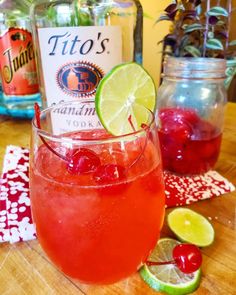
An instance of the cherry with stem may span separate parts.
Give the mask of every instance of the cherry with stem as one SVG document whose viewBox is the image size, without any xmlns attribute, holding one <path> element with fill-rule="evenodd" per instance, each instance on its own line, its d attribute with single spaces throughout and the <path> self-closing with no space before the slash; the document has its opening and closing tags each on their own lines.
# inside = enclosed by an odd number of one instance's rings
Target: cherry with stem
<svg viewBox="0 0 236 295">
<path fill-rule="evenodd" d="M 200 267 L 202 263 L 202 256 L 200 251 L 198 247 L 192 244 L 180 244 L 176 246 L 175 246 L 172 253 L 173 259 L 173 260 L 161 262 L 149 261 L 148 259 L 145 263 L 149 266 L 154 266 L 172 264 L 176 265 L 182 272 L 187 274 L 192 273 L 198 270 Z"/>
<path fill-rule="evenodd" d="M 140 145 L 141 151 L 139 155 L 135 160 L 127 169 L 129 169 L 135 165 L 139 160 L 142 156 L 143 155 L 147 145 L 148 139 L 148 134 L 150 130 L 148 126 L 146 124 L 142 123 L 141 126 L 142 130 L 143 128 L 145 132 L 146 131 L 147 135 L 146 133 L 146 138 L 144 146 L 142 147 L 140 143 Z M 136 130 L 133 124 L 132 119 L 132 115 L 130 114 L 128 118 L 128 121 L 131 126 L 131 127 L 134 133 L 135 131 L 136 133 Z"/>
</svg>

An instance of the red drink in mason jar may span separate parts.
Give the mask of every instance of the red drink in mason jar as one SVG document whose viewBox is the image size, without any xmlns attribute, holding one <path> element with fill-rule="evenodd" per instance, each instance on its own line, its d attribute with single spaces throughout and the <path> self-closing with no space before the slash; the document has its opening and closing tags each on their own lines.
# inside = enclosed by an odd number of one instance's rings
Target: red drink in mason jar
<svg viewBox="0 0 236 295">
<path fill-rule="evenodd" d="M 163 160 L 163 165 L 166 170 L 180 174 L 202 174 L 212 169 L 216 163 L 219 155 L 222 135 L 221 131 L 220 131 L 210 123 L 203 119 L 201 119 L 193 109 L 175 108 L 162 108 L 159 113 L 160 122 L 159 135 L 160 142 Z"/>
<path fill-rule="evenodd" d="M 163 64 L 163 80 L 158 90 L 157 99 L 157 117 L 160 123 L 159 130 L 159 134 L 164 165 L 165 169 L 178 174 L 185 175 L 202 174 L 214 168 L 219 155 L 223 128 L 225 106 L 227 101 L 226 97 L 225 80 L 226 60 L 217 58 L 208 58 L 168 57 Z"/>
</svg>

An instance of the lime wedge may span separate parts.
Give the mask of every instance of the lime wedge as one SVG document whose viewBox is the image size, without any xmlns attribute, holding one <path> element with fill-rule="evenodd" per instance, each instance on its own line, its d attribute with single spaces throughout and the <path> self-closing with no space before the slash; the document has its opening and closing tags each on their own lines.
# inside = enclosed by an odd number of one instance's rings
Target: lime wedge
<svg viewBox="0 0 236 295">
<path fill-rule="evenodd" d="M 170 228 L 181 241 L 191 243 L 201 247 L 207 246 L 213 243 L 214 239 L 214 229 L 210 223 L 205 217 L 198 213 L 190 209 L 184 208 L 177 208 L 168 214 L 167 221 Z"/>
<path fill-rule="evenodd" d="M 148 266 L 145 264 L 139 271 L 141 276 L 148 285 L 157 291 L 162 291 L 168 294 L 181 295 L 188 294 L 192 292 L 197 289 L 200 283 L 201 273 L 200 269 L 193 273 L 189 274 L 185 274 L 178 269 L 174 264 L 163 265 L 153 266 Z M 164 238 L 159 240 L 154 250 L 148 259 L 152 261 L 163 262 L 173 260 L 172 254 L 173 248 L 180 243 L 176 240 L 168 238 Z"/>
<path fill-rule="evenodd" d="M 149 74 L 145 71 L 143 67 L 135 63 L 124 63 L 115 67 L 101 80 L 96 91 L 95 101 L 96 111 L 101 122 L 105 129 L 114 135 L 121 135 L 131 133 L 135 130 L 139 130 L 142 123 L 147 123 L 149 114 L 144 110 L 149 109 L 153 112 L 156 101 L 156 94 L 155 85 Z M 131 115 L 132 123 L 131 125 L 128 119 Z"/>
</svg>

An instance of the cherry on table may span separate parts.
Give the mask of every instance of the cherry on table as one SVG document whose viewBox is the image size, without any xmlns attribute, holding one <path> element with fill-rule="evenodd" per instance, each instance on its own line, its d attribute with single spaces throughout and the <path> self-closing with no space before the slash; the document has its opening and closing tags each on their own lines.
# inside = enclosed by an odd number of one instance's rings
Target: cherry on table
<svg viewBox="0 0 236 295">
<path fill-rule="evenodd" d="M 154 266 L 163 265 L 173 264 L 177 266 L 180 270 L 181 271 L 186 274 L 192 273 L 196 271 L 201 267 L 202 261 L 202 256 L 200 251 L 198 247 L 192 244 L 179 244 L 174 247 L 174 248 L 172 252 L 173 260 L 169 261 L 163 261 L 159 262 L 153 261 L 146 261 L 146 264 L 150 266 Z"/>
<path fill-rule="evenodd" d="M 67 166 L 68 171 L 72 174 L 82 174 L 89 173 L 95 171 L 97 167 L 101 166 L 101 162 L 99 157 L 96 153 L 89 149 L 83 148 L 78 148 L 80 149 L 75 149 L 69 159 Z"/>
<path fill-rule="evenodd" d="M 173 258 L 178 268 L 184 273 L 190 273 L 194 272 L 199 269 L 202 263 L 202 256 L 200 251 L 198 247 L 192 244 L 178 244 L 173 250 Z"/>
</svg>

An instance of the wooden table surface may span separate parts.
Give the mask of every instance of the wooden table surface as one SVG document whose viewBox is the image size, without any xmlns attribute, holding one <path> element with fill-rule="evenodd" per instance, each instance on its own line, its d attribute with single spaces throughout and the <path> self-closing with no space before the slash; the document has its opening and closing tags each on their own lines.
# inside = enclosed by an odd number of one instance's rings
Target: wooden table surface
<svg viewBox="0 0 236 295">
<path fill-rule="evenodd" d="M 128 279 L 117 284 L 106 286 L 90 286 L 79 283 L 66 277 L 55 268 L 43 252 L 37 240 L 12 244 L 5 243 L 0 245 L 0 295 L 19 295 L 23 294 L 30 295 L 61 294 L 59 295 L 74 294 L 105 295 L 119 295 L 123 294 L 136 295 L 145 295 L 160 294 L 147 286 L 142 280 L 137 273 Z M 200 286 L 194 294 L 199 295 L 213 294 L 216 295 L 236 295 L 236 192 L 235 192 L 210 200 L 204 201 L 188 206 L 210 219 L 215 229 L 215 242 L 210 246 L 202 249 L 203 257 L 202 273 L 203 273 Z M 216 167 L 216 170 L 236 185 L 236 104 L 228 102 L 223 140 L 220 157 Z M 10 144 L 29 147 L 30 126 L 30 122 L 25 120 L 18 120 L 7 117 L 0 116 L 0 166 L 2 166 L 2 162 L 6 146 Z M 161 236 L 172 236 L 165 223 Z M 167 214 L 171 211 L 168 209 Z"/>
</svg>

